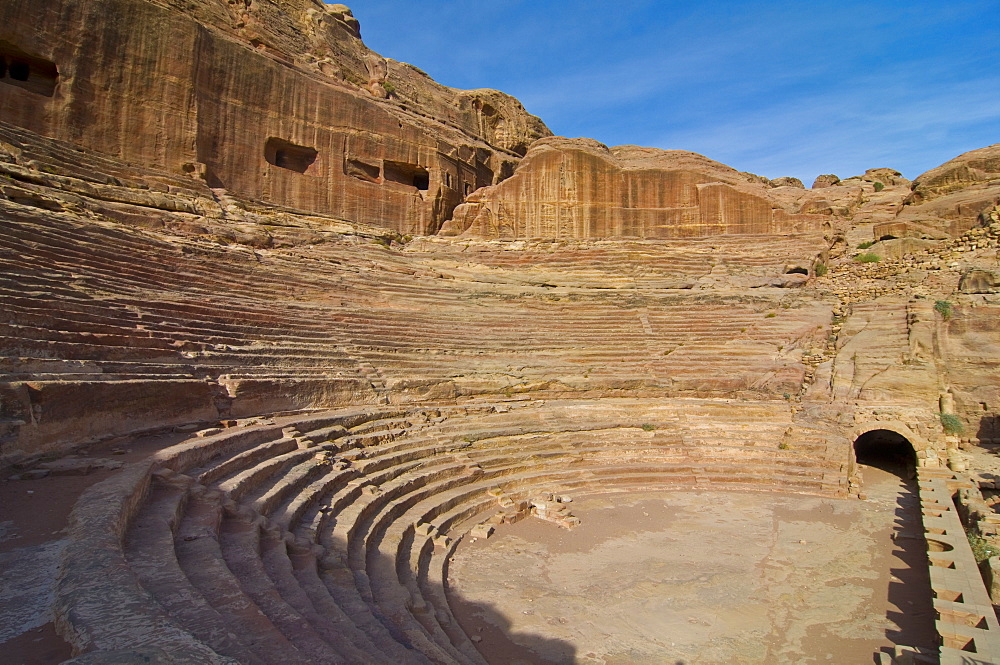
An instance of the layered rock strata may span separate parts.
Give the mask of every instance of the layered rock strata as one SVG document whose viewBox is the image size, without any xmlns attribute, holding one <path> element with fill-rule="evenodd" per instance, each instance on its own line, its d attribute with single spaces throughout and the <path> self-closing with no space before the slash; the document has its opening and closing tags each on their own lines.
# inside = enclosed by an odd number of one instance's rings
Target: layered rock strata
<svg viewBox="0 0 1000 665">
<path fill-rule="evenodd" d="M 810 191 L 793 178 L 767 180 L 690 153 L 554 137 L 514 99 L 493 90 L 455 91 L 365 48 L 349 8 L 305 0 L 103 0 L 91 3 L 9 1 L 0 8 L 0 464 L 26 480 L 53 472 L 38 461 L 117 441 L 143 443 L 150 432 L 200 432 L 182 444 L 130 459 L 130 466 L 81 497 L 72 522 L 55 611 L 60 633 L 86 663 L 138 661 L 185 663 L 479 663 L 483 657 L 454 621 L 444 596 L 447 562 L 456 540 L 529 515 L 532 501 L 569 492 L 704 487 L 808 492 L 834 496 L 863 493 L 851 443 L 871 431 L 903 436 L 923 469 L 961 462 L 960 447 L 999 445 L 998 216 L 996 145 L 966 154 L 910 182 L 884 167 L 851 178 L 821 177 Z M 576 524 L 560 507 L 542 501 L 541 514 Z M 946 642 L 963 649 L 961 629 Z"/>
<path fill-rule="evenodd" d="M 534 142 L 510 180 L 474 193 L 442 230 L 443 234 L 505 239 L 534 238 L 595 239 L 629 237 L 661 239 L 733 234 L 761 234 L 812 231 L 820 229 L 824 220 L 819 216 L 791 214 L 770 197 L 768 187 L 739 172 L 694 153 L 625 146 L 610 149 L 594 140 L 555 137 Z"/>
<path fill-rule="evenodd" d="M 875 232 L 877 236 L 940 238 L 958 236 L 974 227 L 987 225 L 992 221 L 989 215 L 1000 202 L 1000 143 L 965 153 L 919 176 L 914 180 L 911 193 L 906 199 L 897 219 L 878 226 Z"/>
<path fill-rule="evenodd" d="M 0 126 L 6 158 L 0 165 L 10 182 L 2 187 L 3 343 L 3 457 L 9 460 L 62 451 L 83 441 L 181 423 L 334 405 L 462 398 L 485 394 L 609 395 L 617 392 L 701 396 L 798 394 L 805 370 L 799 356 L 802 346 L 823 343 L 830 304 L 805 299 L 782 286 L 802 286 L 825 243 L 821 235 L 734 237 L 683 241 L 501 247 L 486 243 L 423 239 L 402 245 L 385 232 L 320 216 L 303 216 L 217 199 L 205 188 L 181 189 L 183 177 L 139 169 L 7 126 Z M 743 294 L 729 290 L 736 284 L 755 291 Z"/>
<path fill-rule="evenodd" d="M 182 12 L 173 2 L 142 0 L 39 3 L 17 0 L 0 6 L 0 50 L 7 75 L 0 77 L 0 117 L 21 127 L 113 156 L 127 163 L 189 175 L 219 192 L 394 229 L 402 233 L 434 233 L 468 193 L 508 176 L 531 141 L 550 132 L 508 95 L 490 90 L 458 91 L 440 85 L 412 66 L 382 58 L 361 43 L 358 25 L 346 7 L 312 0 L 288 0 L 283 2 L 204 0 L 184 4 Z"/>
</svg>

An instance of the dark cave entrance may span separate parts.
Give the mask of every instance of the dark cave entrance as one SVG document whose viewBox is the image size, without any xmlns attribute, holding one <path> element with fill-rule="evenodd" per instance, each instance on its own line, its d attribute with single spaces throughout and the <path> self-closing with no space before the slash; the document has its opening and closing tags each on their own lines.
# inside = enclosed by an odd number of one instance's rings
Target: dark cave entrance
<svg viewBox="0 0 1000 665">
<path fill-rule="evenodd" d="M 9 42 L 0 41 L 0 81 L 22 88 L 33 93 L 50 97 L 54 95 L 59 75 L 55 63 L 29 54 Z"/>
<path fill-rule="evenodd" d="M 390 161 L 387 160 L 383 162 L 383 176 L 384 180 L 414 187 L 420 191 L 425 191 L 429 189 L 429 173 L 427 169 L 418 165 L 400 162 Z"/>
<path fill-rule="evenodd" d="M 318 156 L 318 151 L 311 147 L 297 145 L 281 139 L 270 137 L 265 144 L 265 158 L 267 162 L 277 167 L 301 173 L 306 173 L 316 160 Z"/>
<path fill-rule="evenodd" d="M 916 453 L 910 441 L 902 435 L 890 430 L 875 429 L 858 436 L 854 444 L 855 459 L 857 463 L 881 469 L 905 479 L 910 479 L 914 477 L 916 468 Z"/>
<path fill-rule="evenodd" d="M 10 77 L 15 80 L 24 82 L 29 81 L 30 67 L 26 62 L 14 60 L 9 64 L 9 71 Z"/>
</svg>

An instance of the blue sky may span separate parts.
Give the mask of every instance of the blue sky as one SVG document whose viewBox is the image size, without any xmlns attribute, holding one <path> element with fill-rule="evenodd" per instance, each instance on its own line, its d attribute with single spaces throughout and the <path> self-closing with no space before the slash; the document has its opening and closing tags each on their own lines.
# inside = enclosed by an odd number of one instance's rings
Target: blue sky
<svg viewBox="0 0 1000 665">
<path fill-rule="evenodd" d="M 1000 142 L 1000 0 L 757 2 L 621 0 L 615 3 L 580 0 L 443 0 L 433 3 L 396 0 L 357 0 L 350 4 L 367 45 L 382 55 L 419 66 L 441 83 L 458 88 L 494 87 L 518 97 L 530 112 L 540 116 L 557 135 L 591 137 L 610 145 L 631 144 L 696 151 L 733 167 L 771 177 L 796 176 L 808 187 L 817 174 L 834 173 L 843 178 L 877 167 L 893 167 L 911 179 L 963 152 Z"/>
</svg>

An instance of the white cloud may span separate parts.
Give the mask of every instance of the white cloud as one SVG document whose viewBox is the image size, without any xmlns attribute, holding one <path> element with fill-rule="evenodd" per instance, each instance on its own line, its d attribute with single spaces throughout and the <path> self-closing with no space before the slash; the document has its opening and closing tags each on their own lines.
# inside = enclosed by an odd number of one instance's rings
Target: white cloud
<svg viewBox="0 0 1000 665">
<path fill-rule="evenodd" d="M 706 0 L 695 5 L 674 0 L 622 0 L 613 7 L 595 1 L 513 0 L 490 4 L 443 0 L 432 11 L 398 0 L 371 0 L 355 8 L 367 36 L 379 28 L 366 27 L 365 13 L 381 11 L 385 20 L 398 8 L 405 28 L 387 36 L 395 57 L 411 61 L 451 85 L 498 88 L 515 95 L 557 133 L 589 136 L 610 144 L 630 143 L 696 150 L 738 168 L 771 176 L 794 175 L 805 181 L 822 172 L 852 175 L 874 166 L 893 166 L 911 177 L 966 150 L 1000 141 L 1000 50 L 994 0 L 886 0 L 878 5 L 854 0 L 825 5 L 790 0 L 733 2 Z M 404 49 L 411 38 L 419 48 L 410 55 Z"/>
</svg>

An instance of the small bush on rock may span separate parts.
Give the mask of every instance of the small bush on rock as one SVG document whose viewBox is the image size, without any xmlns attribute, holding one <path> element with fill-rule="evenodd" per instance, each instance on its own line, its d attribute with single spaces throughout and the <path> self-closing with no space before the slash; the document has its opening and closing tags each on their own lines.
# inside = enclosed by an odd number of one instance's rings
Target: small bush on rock
<svg viewBox="0 0 1000 665">
<path fill-rule="evenodd" d="M 995 548 L 987 541 L 979 535 L 970 530 L 966 530 L 967 536 L 972 552 L 976 559 L 977 563 L 981 563 L 992 556 Z"/>
<path fill-rule="evenodd" d="M 820 263 L 815 266 L 814 270 L 816 277 L 821 277 L 827 273 L 829 268 L 824 264 Z"/>
<path fill-rule="evenodd" d="M 953 314 L 953 309 L 951 303 L 946 300 L 937 300 L 935 303 L 934 308 L 942 317 L 946 321 L 950 320 Z"/>
<path fill-rule="evenodd" d="M 880 261 L 880 257 L 874 253 L 868 252 L 866 253 L 860 254 L 855 257 L 855 261 L 862 263 L 872 263 Z"/>
<path fill-rule="evenodd" d="M 950 414 L 940 413 L 939 416 L 942 427 L 946 434 L 954 435 L 961 434 L 964 428 L 960 419 L 954 414 Z"/>
<path fill-rule="evenodd" d="M 867 249 L 874 245 L 874 241 L 866 241 L 857 245 L 858 250 L 859 249 Z"/>
</svg>

